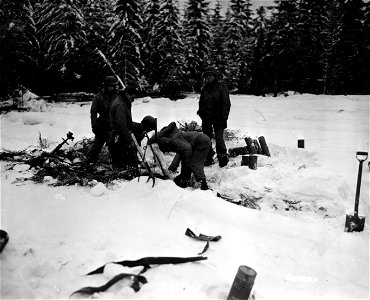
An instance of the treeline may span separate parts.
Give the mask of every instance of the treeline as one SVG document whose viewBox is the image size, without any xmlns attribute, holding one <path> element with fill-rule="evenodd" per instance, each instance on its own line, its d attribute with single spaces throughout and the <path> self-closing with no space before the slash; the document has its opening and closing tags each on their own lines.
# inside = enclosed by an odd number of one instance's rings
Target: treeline
<svg viewBox="0 0 370 300">
<path fill-rule="evenodd" d="M 199 91 L 202 84 L 201 74 L 206 66 L 211 65 L 217 67 L 230 90 L 234 92 L 260 95 L 291 90 L 310 93 L 341 94 L 370 94 L 370 1 L 354 0 L 295 0 L 275 1 L 275 6 L 261 7 L 253 12 L 250 0 L 231 0 L 225 15 L 219 1 L 212 8 L 207 0 L 187 0 L 184 11 L 180 11 L 176 0 L 22 0 L 13 1 L 0 0 L 0 97 L 24 86 L 41 95 L 62 92 L 87 91 L 96 93 L 104 77 L 110 72 L 96 52 L 97 47 L 106 55 L 126 84 L 138 85 L 147 92 L 157 91 L 162 95 L 174 95 L 184 91 Z"/>
</svg>

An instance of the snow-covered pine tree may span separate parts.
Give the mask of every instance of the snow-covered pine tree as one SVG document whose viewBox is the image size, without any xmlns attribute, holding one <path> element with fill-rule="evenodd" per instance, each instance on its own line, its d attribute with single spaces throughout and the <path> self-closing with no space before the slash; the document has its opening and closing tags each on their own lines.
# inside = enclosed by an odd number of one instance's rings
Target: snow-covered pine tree
<svg viewBox="0 0 370 300">
<path fill-rule="evenodd" d="M 106 53 L 108 49 L 108 45 L 107 40 L 108 33 L 113 21 L 113 6 L 111 0 L 81 0 L 81 9 L 83 13 L 86 24 L 86 30 L 87 46 L 91 49 L 95 49 L 97 46 L 104 53 Z"/>
<path fill-rule="evenodd" d="M 87 43 L 82 49 L 81 53 L 84 58 L 81 64 L 81 74 L 82 72 L 81 81 L 81 88 L 88 90 L 94 91 L 96 92 L 102 83 L 105 76 L 110 71 L 106 69 L 103 60 L 98 57 L 95 50 L 97 48 L 104 53 L 109 53 L 109 46 L 107 37 L 113 21 L 113 3 L 109 0 L 81 0 L 81 7 L 86 25 L 86 35 Z"/>
<path fill-rule="evenodd" d="M 300 92 L 319 93 L 323 93 L 323 71 L 322 54 L 324 51 L 323 34 L 328 16 L 328 1 L 312 0 L 300 0 L 298 3 L 298 21 L 296 26 L 299 43 L 299 47 L 297 47 L 297 68 L 298 68 L 296 76 L 300 78 L 301 82 L 297 82 L 297 90 Z"/>
<path fill-rule="evenodd" d="M 2 20 L 0 24 L 0 77 L 0 86 L 1 96 L 4 96 L 20 85 L 28 87 L 32 84 L 37 66 L 37 53 L 39 46 L 36 36 L 36 29 L 33 17 L 33 10 L 29 0 L 21 0 L 17 1 L 0 1 L 0 19 Z"/>
<path fill-rule="evenodd" d="M 341 68 L 337 61 L 336 57 L 335 48 L 338 43 L 339 39 L 339 30 L 341 26 L 342 13 L 337 0 L 332 0 L 327 6 L 326 18 L 322 33 L 323 51 L 321 55 L 321 61 L 323 72 L 323 94 L 331 94 L 335 92 L 336 86 L 335 80 L 336 74 Z"/>
<path fill-rule="evenodd" d="M 158 34 L 159 26 L 161 22 L 161 15 L 160 10 L 161 0 L 146 0 L 143 13 L 143 31 L 142 35 L 143 41 L 143 49 L 142 54 L 144 66 L 144 72 L 149 83 L 153 87 L 156 83 L 159 84 L 158 80 L 161 75 L 159 69 L 159 65 L 161 58 L 159 53 L 158 48 L 160 41 Z"/>
<path fill-rule="evenodd" d="M 365 46 L 363 58 L 364 60 L 362 74 L 362 80 L 364 85 L 364 89 L 361 93 L 369 95 L 370 93 L 370 3 L 369 1 L 364 3 L 364 42 Z"/>
<path fill-rule="evenodd" d="M 297 54 L 297 47 L 299 47 L 299 42 L 297 34 L 298 7 L 297 0 L 292 1 L 278 0 L 274 0 L 276 7 L 272 14 L 271 30 L 269 30 L 268 45 L 269 55 L 271 58 L 271 62 L 269 65 L 269 70 L 271 73 L 271 80 L 273 83 L 273 89 L 275 94 L 282 91 L 295 90 L 299 87 L 301 80 L 297 64 L 298 59 Z"/>
<path fill-rule="evenodd" d="M 257 95 L 264 94 L 268 92 L 268 78 L 267 65 L 265 68 L 264 66 L 269 63 L 269 58 L 267 54 L 267 49 L 266 40 L 269 28 L 269 20 L 266 15 L 266 8 L 262 6 L 257 9 L 256 13 L 256 17 L 254 20 L 253 31 L 255 39 L 254 40 L 253 58 L 251 67 L 252 81 L 251 92 Z"/>
<path fill-rule="evenodd" d="M 186 61 L 188 74 L 195 90 L 200 90 L 202 83 L 201 75 L 204 70 L 210 63 L 209 59 L 211 42 L 210 27 L 208 22 L 209 18 L 209 2 L 206 0 L 188 0 L 183 23 L 183 33 L 186 51 Z"/>
<path fill-rule="evenodd" d="M 60 89 L 64 83 L 68 91 L 73 90 L 74 82 L 79 79 L 80 73 L 80 65 L 81 61 L 80 50 L 86 42 L 85 22 L 77 0 L 44 0 L 37 8 L 35 13 L 37 17 L 36 21 L 37 35 L 40 41 L 41 56 L 42 67 L 47 73 L 45 80 L 49 79 L 50 74 L 56 80 L 55 85 Z"/>
<path fill-rule="evenodd" d="M 141 59 L 141 54 L 142 40 L 141 35 L 143 22 L 141 16 L 141 11 L 142 9 L 140 0 L 117 0 L 114 7 L 115 17 L 115 21 L 111 27 L 109 44 L 111 48 L 110 51 L 110 55 L 117 72 L 126 85 L 138 86 L 144 65 Z"/>
<path fill-rule="evenodd" d="M 251 37 L 252 20 L 251 5 L 250 0 L 231 0 L 230 7 L 226 16 L 226 21 L 227 27 L 225 37 L 227 52 L 228 65 L 227 84 L 231 90 L 236 89 L 243 92 L 248 87 L 250 79 L 250 72 L 249 65 L 251 64 L 252 54 L 252 35 Z"/>
<path fill-rule="evenodd" d="M 170 97 L 177 97 L 180 92 L 184 89 L 187 79 L 185 69 L 184 43 L 183 43 L 181 35 L 180 15 L 179 10 L 174 0 L 164 0 L 160 7 L 160 11 L 158 23 L 154 26 L 158 29 L 157 33 L 158 43 L 157 51 L 160 58 L 158 66 L 159 73 L 158 74 L 158 82 L 160 85 L 161 93 Z"/>
<path fill-rule="evenodd" d="M 366 47 L 366 34 L 364 26 L 365 19 L 364 14 L 365 2 L 361 0 L 338 0 L 342 13 L 341 26 L 339 30 L 339 40 L 335 47 L 336 49 L 336 57 L 340 65 L 341 69 L 336 75 L 336 93 L 348 93 L 352 94 L 361 92 L 368 88 L 370 82 L 363 82 L 363 71 L 365 59 Z"/>
<path fill-rule="evenodd" d="M 220 73 L 220 76 L 224 74 L 227 68 L 227 62 L 225 58 L 226 57 L 225 38 L 224 39 L 225 33 L 225 17 L 221 13 L 222 6 L 220 0 L 217 1 L 213 10 L 213 13 L 210 18 L 211 40 L 211 46 L 209 58 L 211 65 L 215 66 Z"/>
</svg>

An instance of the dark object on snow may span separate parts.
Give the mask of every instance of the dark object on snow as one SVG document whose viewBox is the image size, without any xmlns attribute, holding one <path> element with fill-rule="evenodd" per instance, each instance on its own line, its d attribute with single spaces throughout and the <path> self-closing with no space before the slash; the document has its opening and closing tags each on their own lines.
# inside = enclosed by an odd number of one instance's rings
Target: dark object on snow
<svg viewBox="0 0 370 300">
<path fill-rule="evenodd" d="M 207 259 L 207 257 L 199 256 L 195 256 L 197 257 L 147 257 L 134 261 L 127 260 L 118 262 L 110 262 L 113 263 L 118 264 L 124 266 L 131 267 L 142 266 L 146 266 L 156 264 L 177 264 L 189 262 L 193 262 Z M 105 264 L 97 269 L 87 274 L 87 275 L 91 275 L 103 273 L 104 271 Z"/>
<path fill-rule="evenodd" d="M 260 136 L 258 139 L 259 142 L 261 147 L 262 153 L 262 154 L 267 156 L 271 156 L 265 139 L 263 136 Z"/>
<path fill-rule="evenodd" d="M 257 169 L 257 156 L 255 155 L 243 155 L 242 158 L 241 165 L 244 166 L 248 166 L 249 168 L 254 170 Z"/>
<path fill-rule="evenodd" d="M 253 143 L 256 149 L 257 153 L 258 154 L 262 154 L 262 150 L 260 145 L 259 144 L 258 140 L 257 139 L 253 139 Z"/>
<path fill-rule="evenodd" d="M 257 276 L 257 272 L 253 269 L 247 266 L 241 265 L 243 266 L 240 266 L 234 279 L 231 289 L 227 298 L 227 300 L 248 300 L 250 294 L 253 287 L 256 276 Z"/>
<path fill-rule="evenodd" d="M 198 236 L 195 235 L 193 231 L 192 231 L 188 228 L 187 227 L 185 234 L 186 235 L 200 241 L 218 241 L 222 238 L 221 237 L 220 235 L 214 236 L 208 236 L 203 234 L 199 234 Z"/>
<path fill-rule="evenodd" d="M 257 151 L 252 139 L 250 137 L 246 137 L 245 140 L 245 141 L 247 145 L 248 152 L 251 154 L 257 154 Z"/>
<path fill-rule="evenodd" d="M 134 278 L 134 282 L 131 286 L 135 291 L 136 292 L 140 290 L 140 286 L 138 285 L 137 284 L 137 280 L 138 281 L 144 284 L 147 283 L 147 279 L 143 276 L 134 274 L 122 273 L 117 275 L 110 280 L 105 284 L 101 286 L 97 287 L 85 287 L 78 290 L 72 293 L 71 296 L 78 293 L 81 294 L 91 295 L 95 293 L 103 292 L 105 291 L 117 282 L 125 278 L 132 277 Z"/>
<path fill-rule="evenodd" d="M 305 148 L 305 143 L 303 139 L 299 139 L 298 142 L 298 148 Z"/>
<path fill-rule="evenodd" d="M 358 211 L 360 192 L 361 182 L 362 170 L 362 166 L 363 162 L 367 159 L 369 153 L 365 152 L 360 152 L 360 151 L 356 153 L 356 158 L 358 159 L 359 163 L 359 168 L 357 182 L 354 211 L 354 215 L 350 215 L 346 214 L 346 219 L 344 232 L 352 232 L 354 231 L 359 232 L 364 231 L 365 217 L 361 216 L 358 216 Z"/>
<path fill-rule="evenodd" d="M 0 230 L 0 254 L 8 242 L 9 241 L 9 237 L 7 232 L 3 230 Z"/>
<path fill-rule="evenodd" d="M 244 155 L 248 154 L 248 147 L 246 146 L 241 146 L 243 147 L 239 147 L 231 148 L 228 150 L 230 158 L 231 157 L 235 157 L 239 155 Z"/>
<path fill-rule="evenodd" d="M 73 133 L 69 131 L 67 134 L 67 139 L 64 139 L 62 138 L 63 141 L 54 148 L 50 153 L 50 154 L 54 154 L 61 149 L 61 148 L 64 144 L 68 144 L 68 140 L 72 140 L 73 142 L 74 136 L 73 138 Z"/>
<path fill-rule="evenodd" d="M 200 255 L 204 253 L 208 250 L 209 246 L 209 242 L 212 241 L 217 241 L 221 239 L 221 236 L 208 236 L 203 234 L 199 234 L 198 236 L 195 235 L 193 231 L 192 231 L 188 228 L 187 227 L 185 234 L 186 235 L 194 239 L 201 241 L 205 241 L 207 242 L 202 252 L 197 255 Z"/>
</svg>

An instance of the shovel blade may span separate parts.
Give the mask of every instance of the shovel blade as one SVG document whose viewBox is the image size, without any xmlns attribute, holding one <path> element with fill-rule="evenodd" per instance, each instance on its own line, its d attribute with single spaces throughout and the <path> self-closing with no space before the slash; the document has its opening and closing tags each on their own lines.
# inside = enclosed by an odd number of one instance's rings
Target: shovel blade
<svg viewBox="0 0 370 300">
<path fill-rule="evenodd" d="M 365 217 L 361 216 L 357 216 L 351 215 L 346 214 L 346 219 L 344 232 L 351 232 L 355 231 L 356 232 L 360 232 L 364 230 L 365 221 Z"/>
</svg>

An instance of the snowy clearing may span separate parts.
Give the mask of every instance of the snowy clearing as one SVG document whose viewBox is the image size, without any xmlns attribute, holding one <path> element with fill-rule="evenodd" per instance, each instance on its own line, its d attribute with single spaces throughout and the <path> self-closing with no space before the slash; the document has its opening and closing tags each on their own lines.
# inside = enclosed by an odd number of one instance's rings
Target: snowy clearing
<svg viewBox="0 0 370 300">
<path fill-rule="evenodd" d="M 186 257 L 195 256 L 202 251 L 205 243 L 191 239 L 184 234 L 188 227 L 197 234 L 222 235 L 219 241 L 211 242 L 204 261 L 172 265 L 154 266 L 142 274 L 148 281 L 137 293 L 130 286 L 132 281 L 123 279 L 104 292 L 94 294 L 93 298 L 226 299 L 239 266 L 245 264 L 258 272 L 252 293 L 256 299 L 328 299 L 346 298 L 369 299 L 369 169 L 366 161 L 363 168 L 359 215 L 366 216 L 365 231 L 356 233 L 344 233 L 345 213 L 353 213 L 358 167 L 355 151 L 369 151 L 369 96 L 324 96 L 292 95 L 274 98 L 239 95 L 231 95 L 232 106 L 227 128 L 237 133 L 237 138 L 226 141 L 228 147 L 245 146 L 244 136 L 265 136 L 272 157 L 258 155 L 257 171 L 241 165 L 241 156 L 232 158 L 226 168 L 220 169 L 217 164 L 205 169 L 209 185 L 212 189 L 235 200 L 248 199 L 259 204 L 260 211 L 233 204 L 215 196 L 215 192 L 179 188 L 171 181 L 158 180 L 153 189 L 144 178 L 128 181 L 118 181 L 112 186 L 81 187 L 77 186 L 53 187 L 24 180 L 34 172 L 25 165 L 14 165 L 9 162 L 1 162 L 1 228 L 9 233 L 10 241 L 1 254 L 1 298 L 37 298 L 41 299 L 66 298 L 82 287 L 102 285 L 119 273 L 139 273 L 143 267 L 130 268 L 110 263 L 100 275 L 84 276 L 89 272 L 108 262 L 139 259 L 150 256 L 169 256 Z M 68 131 L 72 131 L 76 142 L 84 137 L 91 137 L 89 113 L 90 103 L 36 103 L 30 112 L 11 112 L 1 116 L 1 148 L 8 150 L 19 150 L 38 147 L 39 134 L 50 143 L 49 149 L 55 148 Z M 172 121 L 201 121 L 196 114 L 198 95 L 192 94 L 181 100 L 139 98 L 132 104 L 133 119 L 138 122 L 147 114 L 157 117 L 159 129 Z M 305 139 L 305 149 L 297 149 L 297 139 Z M 85 298 L 80 294 L 75 294 L 72 298 Z M 165 155 L 168 163 L 173 156 Z"/>
</svg>

